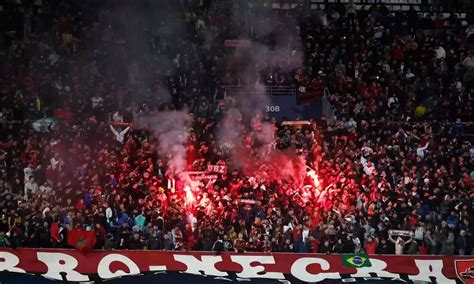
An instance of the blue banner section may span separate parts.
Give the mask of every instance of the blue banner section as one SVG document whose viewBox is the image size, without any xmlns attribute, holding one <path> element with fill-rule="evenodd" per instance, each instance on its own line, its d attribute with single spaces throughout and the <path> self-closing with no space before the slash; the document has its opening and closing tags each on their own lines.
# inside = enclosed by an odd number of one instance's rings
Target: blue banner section
<svg viewBox="0 0 474 284">
<path fill-rule="evenodd" d="M 321 118 L 322 114 L 322 98 L 317 98 L 311 102 L 302 104 L 298 104 L 296 96 L 292 95 L 277 95 L 273 96 L 270 96 L 270 101 L 269 105 L 265 106 L 265 112 L 272 117 L 275 117 L 278 121 L 287 120 L 294 120 L 298 117 L 302 120 L 306 120 L 314 118 Z"/>
</svg>

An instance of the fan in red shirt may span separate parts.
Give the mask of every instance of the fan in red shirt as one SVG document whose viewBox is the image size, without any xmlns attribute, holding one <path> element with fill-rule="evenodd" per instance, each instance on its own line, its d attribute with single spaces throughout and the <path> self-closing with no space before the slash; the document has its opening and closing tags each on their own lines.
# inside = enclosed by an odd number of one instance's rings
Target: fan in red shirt
<svg viewBox="0 0 474 284">
<path fill-rule="evenodd" d="M 85 203 L 84 205 L 84 200 L 82 199 L 78 199 L 76 204 L 75 206 L 76 210 L 81 211 L 85 210 L 86 208 Z"/>
<path fill-rule="evenodd" d="M 234 243 L 234 247 L 237 252 L 242 253 L 245 251 L 245 246 L 246 244 L 244 239 L 243 238 L 243 234 L 239 233 L 238 238 L 239 239 L 236 239 Z"/>
<path fill-rule="evenodd" d="M 60 242 L 61 241 L 60 236 L 59 222 L 57 221 L 55 222 L 53 222 L 50 229 L 50 237 L 51 235 L 52 245 L 53 247 L 57 247 Z"/>
<path fill-rule="evenodd" d="M 403 49 L 399 46 L 397 46 L 393 51 L 392 56 L 394 60 L 399 61 L 399 62 L 404 61 L 405 57 L 405 55 Z"/>
<path fill-rule="evenodd" d="M 369 236 L 365 245 L 365 249 L 366 253 L 370 255 L 371 254 L 375 254 L 376 249 L 378 244 L 378 239 L 371 236 L 370 237 Z"/>
<path fill-rule="evenodd" d="M 309 237 L 310 243 L 310 252 L 313 253 L 317 253 L 319 248 L 320 242 L 321 244 L 320 240 L 317 239 L 312 236 Z"/>
</svg>

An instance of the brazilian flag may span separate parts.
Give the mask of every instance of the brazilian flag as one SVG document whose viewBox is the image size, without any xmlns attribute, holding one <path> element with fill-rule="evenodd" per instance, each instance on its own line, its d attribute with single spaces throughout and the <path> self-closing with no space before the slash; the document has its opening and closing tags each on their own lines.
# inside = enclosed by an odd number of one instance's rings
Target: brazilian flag
<svg viewBox="0 0 474 284">
<path fill-rule="evenodd" d="M 371 263 L 369 258 L 367 254 L 363 253 L 359 253 L 357 254 L 344 254 L 342 255 L 343 259 L 343 264 L 342 262 L 343 267 L 350 267 L 357 268 L 366 267 L 370 267 Z"/>
</svg>

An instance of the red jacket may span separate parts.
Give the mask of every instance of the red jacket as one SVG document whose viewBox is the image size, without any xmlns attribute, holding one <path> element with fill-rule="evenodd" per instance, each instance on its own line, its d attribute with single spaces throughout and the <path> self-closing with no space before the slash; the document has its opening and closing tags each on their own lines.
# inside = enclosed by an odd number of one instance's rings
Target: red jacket
<svg viewBox="0 0 474 284">
<path fill-rule="evenodd" d="M 51 226 L 50 231 L 50 235 L 52 239 L 58 242 L 60 241 L 59 228 L 59 227 L 58 223 L 53 223 Z"/>
<path fill-rule="evenodd" d="M 376 249 L 378 244 L 377 240 L 375 240 L 371 242 L 367 242 L 365 246 L 365 249 L 366 253 L 370 255 L 371 254 L 375 254 Z"/>
<path fill-rule="evenodd" d="M 428 250 L 426 246 L 423 244 L 420 246 L 419 247 L 419 252 L 417 252 L 421 255 L 426 255 L 428 254 Z"/>
<path fill-rule="evenodd" d="M 394 60 L 399 61 L 403 61 L 405 57 L 403 49 L 400 47 L 396 47 L 393 51 L 392 56 Z"/>
<path fill-rule="evenodd" d="M 315 239 L 314 239 L 310 241 L 310 252 L 313 253 L 317 253 L 319 248 L 320 242 L 319 240 Z"/>
</svg>

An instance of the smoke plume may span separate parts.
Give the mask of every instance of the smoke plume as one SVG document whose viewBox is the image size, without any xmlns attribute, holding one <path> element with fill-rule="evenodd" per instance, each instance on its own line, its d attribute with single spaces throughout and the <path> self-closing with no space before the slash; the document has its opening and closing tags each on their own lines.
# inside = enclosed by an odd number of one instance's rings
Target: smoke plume
<svg viewBox="0 0 474 284">
<path fill-rule="evenodd" d="M 144 127 L 149 129 L 154 137 L 157 141 L 158 154 L 162 157 L 167 159 L 167 165 L 173 169 L 175 174 L 178 174 L 186 170 L 187 166 L 186 155 L 186 144 L 189 134 L 189 126 L 192 119 L 186 110 L 181 111 L 165 111 L 154 114 L 147 114 L 141 115 L 136 118 L 134 123 L 140 127 Z"/>
<path fill-rule="evenodd" d="M 240 92 L 233 92 L 226 101 L 227 112 L 218 124 L 216 136 L 220 147 L 225 149 L 229 154 L 228 156 L 234 165 L 241 168 L 247 174 L 251 174 L 263 167 L 276 174 L 271 175 L 274 179 L 278 174 L 282 177 L 294 179 L 304 175 L 305 167 L 305 160 L 288 151 L 275 150 L 275 126 L 270 122 L 265 110 L 271 103 L 265 85 L 266 81 L 282 74 L 289 75 L 293 70 L 303 65 L 303 57 L 298 23 L 294 22 L 294 18 L 286 14 L 276 15 L 273 9 L 255 8 L 249 18 L 250 35 L 240 35 L 240 38 L 251 38 L 251 46 L 246 48 L 237 48 L 229 55 L 226 73 L 235 76 L 243 87 Z M 273 169 L 265 165 L 278 165 Z"/>
</svg>

